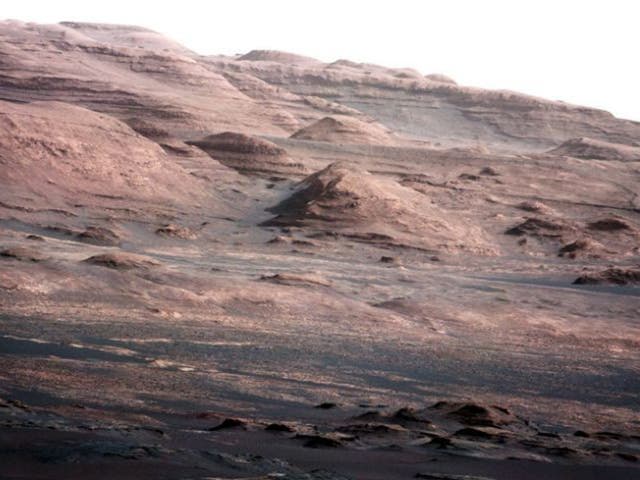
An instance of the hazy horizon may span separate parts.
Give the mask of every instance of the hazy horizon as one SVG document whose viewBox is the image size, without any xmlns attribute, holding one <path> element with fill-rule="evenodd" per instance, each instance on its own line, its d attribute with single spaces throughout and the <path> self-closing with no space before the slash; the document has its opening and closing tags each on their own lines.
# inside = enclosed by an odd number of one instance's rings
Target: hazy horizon
<svg viewBox="0 0 640 480">
<path fill-rule="evenodd" d="M 640 72 L 633 59 L 633 49 L 638 43 L 635 25 L 640 7 L 619 1 L 601 2 L 564 2 L 561 6 L 549 1 L 506 3 L 497 1 L 473 2 L 460 0 L 434 5 L 418 5 L 405 1 L 369 3 L 365 6 L 332 0 L 324 2 L 321 9 L 310 11 L 299 2 L 285 1 L 266 3 L 247 0 L 221 4 L 185 0 L 173 5 L 154 5 L 147 2 L 132 3 L 116 0 L 106 5 L 89 4 L 72 0 L 53 2 L 27 1 L 3 7 L 3 18 L 38 23 L 57 23 L 61 21 L 79 21 L 138 25 L 160 32 L 198 53 L 231 55 L 257 49 L 281 50 L 312 57 L 328 62 L 343 58 L 359 62 L 419 70 L 422 74 L 441 73 L 450 76 L 460 84 L 484 88 L 510 90 L 554 100 L 607 110 L 618 117 L 640 121 L 640 99 L 636 93 Z"/>
</svg>

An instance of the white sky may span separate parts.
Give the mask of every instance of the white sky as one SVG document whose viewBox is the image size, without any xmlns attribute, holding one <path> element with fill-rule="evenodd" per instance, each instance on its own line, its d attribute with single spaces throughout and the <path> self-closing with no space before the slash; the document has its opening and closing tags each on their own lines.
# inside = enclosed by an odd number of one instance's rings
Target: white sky
<svg viewBox="0 0 640 480">
<path fill-rule="evenodd" d="M 2 0 L 0 18 L 50 23 L 66 20 L 135 24 L 159 31 L 200 53 L 234 54 L 256 49 L 276 49 L 307 55 L 327 62 L 342 58 L 394 67 L 412 67 L 424 73 L 445 73 L 462 84 L 490 88 L 503 88 L 608 110 L 620 117 L 640 120 L 640 2 L 633 0 L 574 1 L 570 0 L 430 0 L 401 0 L 365 1 L 333 0 L 299 1 L 289 0 L 164 1 L 106 0 L 99 1 L 53 0 Z"/>
</svg>

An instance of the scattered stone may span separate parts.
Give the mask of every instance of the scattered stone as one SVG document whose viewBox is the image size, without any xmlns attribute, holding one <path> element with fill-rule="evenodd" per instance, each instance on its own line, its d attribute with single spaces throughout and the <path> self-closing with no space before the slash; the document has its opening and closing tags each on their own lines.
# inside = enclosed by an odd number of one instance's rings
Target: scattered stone
<svg viewBox="0 0 640 480">
<path fill-rule="evenodd" d="M 606 251 L 604 246 L 598 242 L 588 238 L 586 239 L 578 239 L 561 247 L 558 252 L 558 256 L 561 257 L 573 259 L 580 257 L 596 258 L 600 258 Z"/>
<path fill-rule="evenodd" d="M 268 244 L 289 244 L 291 240 L 287 237 L 279 235 L 278 235 L 265 242 Z"/>
<path fill-rule="evenodd" d="M 197 238 L 197 233 L 190 229 L 189 228 L 173 224 L 167 224 L 157 229 L 155 232 L 158 235 L 166 237 L 177 238 L 187 240 L 193 240 Z"/>
<path fill-rule="evenodd" d="M 531 200 L 529 201 L 524 201 L 518 204 L 517 208 L 528 212 L 544 214 L 548 214 L 553 212 L 553 210 L 545 204 L 539 201 Z"/>
<path fill-rule="evenodd" d="M 493 168 L 489 166 L 486 166 L 481 169 L 479 173 L 480 175 L 491 176 L 500 176 L 500 173 Z"/>
<path fill-rule="evenodd" d="M 472 181 L 476 181 L 480 180 L 480 176 L 474 174 L 464 173 L 463 173 L 458 176 L 458 179 L 463 180 Z"/>
<path fill-rule="evenodd" d="M 40 262 L 46 260 L 47 257 L 37 250 L 27 247 L 15 246 L 17 247 L 11 247 L 0 250 L 0 257 L 2 257 L 24 262 Z"/>
<path fill-rule="evenodd" d="M 285 285 L 297 286 L 300 285 L 316 285 L 328 287 L 331 286 L 331 282 L 318 275 L 310 274 L 302 274 L 286 273 L 285 272 L 272 275 L 264 275 L 260 277 L 260 280 L 272 282 Z"/>
<path fill-rule="evenodd" d="M 101 227 L 90 226 L 84 231 L 76 235 L 77 239 L 84 242 L 98 245 L 115 246 L 119 244 L 121 238 L 116 233 L 109 229 Z"/>
</svg>

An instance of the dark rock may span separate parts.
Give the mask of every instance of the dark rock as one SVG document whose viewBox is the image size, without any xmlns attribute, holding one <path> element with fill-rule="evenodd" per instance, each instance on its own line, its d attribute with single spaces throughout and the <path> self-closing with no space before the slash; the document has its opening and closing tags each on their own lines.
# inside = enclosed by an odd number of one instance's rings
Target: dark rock
<svg viewBox="0 0 640 480">
<path fill-rule="evenodd" d="M 471 426 L 488 427 L 494 427 L 499 428 L 501 425 L 513 423 L 517 420 L 508 410 L 502 407 L 494 406 L 487 407 L 473 403 L 464 403 L 438 402 L 430 408 L 446 411 L 446 415 L 465 425 Z"/>
<path fill-rule="evenodd" d="M 493 176 L 498 176 L 501 174 L 494 169 L 494 168 L 487 166 L 481 169 L 479 173 L 480 175 Z"/>
<path fill-rule="evenodd" d="M 325 410 L 337 408 L 338 405 L 336 403 L 330 402 L 324 402 L 315 406 L 314 408 L 319 409 L 323 409 Z"/>
<path fill-rule="evenodd" d="M 574 280 L 573 284 L 580 285 L 593 285 L 606 284 L 622 286 L 640 284 L 640 269 L 614 267 L 598 272 L 586 273 Z"/>
<path fill-rule="evenodd" d="M 382 415 L 377 411 L 368 411 L 354 417 L 355 420 L 367 421 L 378 420 L 382 418 Z"/>
<path fill-rule="evenodd" d="M 448 438 L 440 436 L 434 436 L 426 445 L 440 449 L 445 449 L 453 446 L 453 442 Z"/>
<path fill-rule="evenodd" d="M 476 181 L 480 180 L 480 176 L 473 174 L 463 173 L 458 176 L 458 178 L 461 180 Z"/>
<path fill-rule="evenodd" d="M 431 480 L 494 480 L 494 479 L 487 477 L 482 476 L 450 474 L 444 473 L 416 473 L 415 478 Z"/>
<path fill-rule="evenodd" d="M 400 427 L 392 428 L 394 427 L 381 423 L 359 423 L 357 424 L 347 425 L 336 428 L 337 432 L 355 435 L 376 435 L 392 433 L 405 430 Z"/>
<path fill-rule="evenodd" d="M 498 441 L 504 441 L 504 434 L 498 434 L 485 431 L 477 428 L 470 427 L 466 427 L 459 430 L 454 433 L 453 436 L 479 440 Z"/>
<path fill-rule="evenodd" d="M 209 431 L 217 431 L 226 429 L 241 428 L 246 428 L 247 423 L 242 420 L 234 418 L 225 418 L 220 424 L 209 429 Z"/>
<path fill-rule="evenodd" d="M 620 458 L 626 461 L 633 462 L 638 462 L 638 456 L 632 454 L 621 452 L 616 453 L 616 455 Z"/>
<path fill-rule="evenodd" d="M 76 238 L 81 241 L 88 243 L 100 245 L 113 246 L 118 245 L 120 240 L 119 236 L 111 230 L 103 227 L 90 226 L 85 231 L 78 234 Z"/>
<path fill-rule="evenodd" d="M 155 232 L 158 235 L 166 237 L 177 238 L 187 240 L 192 240 L 197 238 L 197 233 L 190 229 L 189 228 L 173 224 L 167 224 L 157 229 Z"/>
<path fill-rule="evenodd" d="M 331 437 L 320 435 L 297 435 L 293 438 L 298 439 L 305 440 L 304 447 L 311 448 L 338 448 L 343 446 L 343 443 L 341 441 Z"/>
<path fill-rule="evenodd" d="M 20 261 L 27 262 L 40 262 L 45 260 L 46 258 L 42 253 L 37 250 L 31 248 L 25 247 L 18 246 L 6 248 L 0 251 L 0 257 L 8 258 Z"/>
<path fill-rule="evenodd" d="M 620 433 L 604 431 L 594 432 L 593 436 L 599 439 L 604 440 L 612 440 L 619 441 L 624 440 L 628 438 L 626 435 Z"/>
<path fill-rule="evenodd" d="M 411 408 L 405 407 L 396 411 L 391 417 L 394 420 L 399 422 L 428 423 L 432 423 L 425 418 L 419 416 L 417 412 Z"/>
<path fill-rule="evenodd" d="M 148 257 L 122 252 L 112 252 L 114 253 L 99 254 L 85 259 L 84 262 L 91 264 L 118 270 L 143 269 L 159 266 L 158 262 Z"/>
<path fill-rule="evenodd" d="M 555 221 L 546 220 L 541 218 L 528 218 L 522 223 L 505 231 L 505 234 L 518 236 L 527 234 L 546 237 L 558 237 L 569 228 L 565 224 Z"/>
<path fill-rule="evenodd" d="M 611 232 L 613 231 L 632 230 L 632 226 L 624 219 L 617 217 L 613 216 L 595 221 L 588 224 L 588 228 L 594 230 Z"/>
<path fill-rule="evenodd" d="M 271 423 L 265 427 L 266 432 L 267 431 L 274 432 L 295 432 L 294 428 L 288 425 L 280 423 Z"/>
</svg>

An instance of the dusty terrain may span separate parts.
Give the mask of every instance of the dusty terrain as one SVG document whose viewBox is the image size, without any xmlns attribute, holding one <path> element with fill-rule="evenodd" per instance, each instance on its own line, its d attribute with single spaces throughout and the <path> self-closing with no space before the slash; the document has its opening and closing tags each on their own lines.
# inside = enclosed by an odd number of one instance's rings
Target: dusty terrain
<svg viewBox="0 0 640 480">
<path fill-rule="evenodd" d="M 329 64 L 284 52 L 254 51 L 237 57 L 201 56 L 156 33 L 137 27 L 71 23 L 40 25 L 5 20 L 0 27 L 0 478 L 58 478 L 515 479 L 631 479 L 640 475 L 640 123 L 615 118 L 607 112 L 513 93 L 461 86 L 446 76 L 339 60 Z"/>
</svg>

